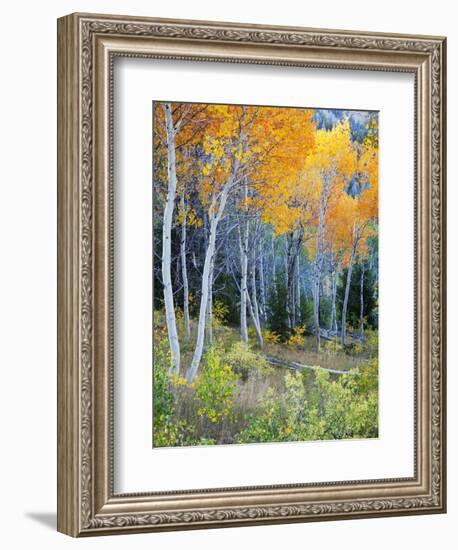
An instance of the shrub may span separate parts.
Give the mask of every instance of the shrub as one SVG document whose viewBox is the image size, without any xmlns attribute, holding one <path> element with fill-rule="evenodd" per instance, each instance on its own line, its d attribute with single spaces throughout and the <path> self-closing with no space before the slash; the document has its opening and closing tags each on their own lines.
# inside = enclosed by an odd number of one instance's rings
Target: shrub
<svg viewBox="0 0 458 550">
<path fill-rule="evenodd" d="M 378 342 L 379 344 L 378 331 L 376 330 L 367 330 L 365 333 L 366 340 L 365 345 L 366 350 L 370 355 L 370 356 L 374 357 L 378 356 Z"/>
<path fill-rule="evenodd" d="M 259 407 L 255 415 L 250 417 L 248 426 L 237 435 L 237 443 L 280 441 L 291 441 L 304 438 L 298 423 L 306 407 L 305 392 L 300 373 L 294 372 L 285 374 L 285 380 L 286 392 L 280 397 L 271 387 L 267 392 L 266 396 L 260 400 Z"/>
<path fill-rule="evenodd" d="M 280 335 L 278 334 L 274 331 L 268 329 L 264 329 L 263 331 L 262 329 L 262 334 L 263 338 L 266 343 L 275 345 L 280 343 Z"/>
<path fill-rule="evenodd" d="M 170 381 L 168 371 L 170 363 L 170 354 L 167 339 L 163 338 L 154 346 L 154 362 L 153 377 L 154 381 L 153 396 L 153 445 L 156 447 L 177 445 L 180 440 L 180 430 L 184 427 L 179 425 L 173 417 L 175 410 L 174 396 L 170 390 Z"/>
<path fill-rule="evenodd" d="M 330 375 L 327 371 L 317 368 L 314 373 L 315 383 L 312 392 L 307 391 L 305 378 L 299 373 L 287 373 L 285 377 L 285 391 L 281 393 L 270 389 L 264 398 L 260 400 L 257 413 L 248 419 L 248 426 L 238 434 L 237 442 L 241 443 L 275 441 L 294 441 L 378 437 L 378 415 L 377 360 L 373 359 L 349 374 L 341 375 L 335 380 L 331 380 Z"/>
<path fill-rule="evenodd" d="M 153 434 L 153 443 L 154 447 L 168 447 L 193 445 L 198 442 L 195 432 L 195 428 L 188 424 L 185 420 L 167 419 L 166 421 L 162 422 L 160 426 L 155 428 Z"/>
<path fill-rule="evenodd" d="M 245 380 L 250 375 L 260 375 L 265 376 L 270 374 L 273 372 L 273 368 L 269 365 L 264 357 L 259 355 L 252 350 L 248 344 L 242 341 L 237 341 L 232 346 L 227 354 L 226 353 L 225 359 L 234 372 L 241 375 Z"/>
<path fill-rule="evenodd" d="M 347 353 L 353 356 L 374 357 L 378 356 L 378 332 L 373 330 L 367 330 L 364 334 L 364 339 L 361 341 L 356 341 L 352 346 L 347 349 Z"/>
<path fill-rule="evenodd" d="M 364 363 L 358 367 L 359 376 L 354 378 L 355 391 L 359 393 L 363 393 L 378 392 L 378 361 L 376 358 L 372 358 Z"/>
<path fill-rule="evenodd" d="M 340 376 L 336 381 L 331 381 L 328 372 L 321 370 L 316 372 L 316 390 L 318 398 L 315 403 L 319 416 L 324 420 L 325 428 L 322 438 L 329 439 L 359 438 L 376 437 L 378 433 L 378 392 L 373 388 L 363 392 L 365 383 L 361 381 L 360 371 L 356 368 L 353 372 Z"/>
<path fill-rule="evenodd" d="M 329 355 L 333 356 L 338 354 L 343 351 L 343 347 L 342 346 L 337 339 L 333 339 L 335 340 L 329 341 L 323 340 L 321 346 L 322 351 L 323 351 Z"/>
<path fill-rule="evenodd" d="M 250 324 L 247 328 L 247 332 L 249 340 L 250 341 L 252 341 L 256 340 L 257 336 L 255 328 Z"/>
<path fill-rule="evenodd" d="M 153 377 L 154 381 L 153 396 L 153 443 L 154 447 L 166 447 L 191 445 L 199 443 L 199 439 L 196 433 L 196 428 L 187 421 L 176 417 L 176 398 L 172 390 L 186 385 L 186 378 L 169 374 L 168 371 L 170 364 L 170 352 L 167 338 L 163 338 L 155 344 L 154 352 L 154 368 Z"/>
<path fill-rule="evenodd" d="M 164 338 L 167 339 L 167 331 L 164 311 L 161 309 L 155 309 L 153 313 L 153 330 L 155 345 L 160 343 Z"/>
<path fill-rule="evenodd" d="M 213 319 L 214 323 L 216 327 L 223 325 L 227 322 L 227 318 L 229 313 L 229 306 L 221 301 L 216 301 L 213 305 L 213 311 L 212 309 Z"/>
<path fill-rule="evenodd" d="M 164 313 L 163 309 L 155 309 L 153 312 L 153 323 L 155 327 L 159 325 L 164 325 L 165 319 L 164 317 Z"/>
<path fill-rule="evenodd" d="M 295 349 L 300 348 L 304 346 L 304 341 L 305 327 L 301 326 L 298 326 L 293 328 L 293 333 L 289 338 L 287 342 L 288 346 Z"/>
<path fill-rule="evenodd" d="M 201 374 L 196 378 L 196 391 L 195 398 L 198 406 L 197 415 L 207 417 L 211 422 L 216 423 L 231 412 L 238 375 L 234 373 L 229 365 L 222 363 L 220 355 L 214 348 L 210 348 L 206 355 L 205 360 Z"/>
<path fill-rule="evenodd" d="M 171 417 L 174 412 L 174 397 L 170 390 L 168 370 L 170 363 L 170 353 L 167 340 L 162 338 L 155 346 L 154 351 L 154 363 L 153 376 L 154 380 L 153 397 L 153 405 L 154 421 L 155 425 L 162 422 L 166 418 Z"/>
</svg>

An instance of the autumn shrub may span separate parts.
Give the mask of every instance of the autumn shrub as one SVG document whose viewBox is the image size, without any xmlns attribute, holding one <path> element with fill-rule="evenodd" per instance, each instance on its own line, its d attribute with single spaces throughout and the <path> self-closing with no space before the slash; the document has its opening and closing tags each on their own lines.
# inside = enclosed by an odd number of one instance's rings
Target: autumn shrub
<svg viewBox="0 0 458 550">
<path fill-rule="evenodd" d="M 347 354 L 357 357 L 374 357 L 378 355 L 378 331 L 374 330 L 367 330 L 361 340 L 358 340 L 346 349 Z"/>
<path fill-rule="evenodd" d="M 235 373 L 240 374 L 245 379 L 251 375 L 257 375 L 266 376 L 272 373 L 273 369 L 267 362 L 264 356 L 258 354 L 250 348 L 248 343 L 241 341 L 237 341 L 232 346 L 228 353 L 225 356 L 225 360 Z"/>
<path fill-rule="evenodd" d="M 155 309 L 153 313 L 153 327 L 154 347 L 155 347 L 165 340 L 167 340 L 167 330 L 165 318 L 165 313 L 163 309 Z M 164 352 L 168 351 L 164 347 Z"/>
<path fill-rule="evenodd" d="M 378 347 L 379 341 L 378 330 L 367 330 L 365 333 L 365 348 L 368 354 L 372 357 L 378 356 Z"/>
<path fill-rule="evenodd" d="M 359 393 L 369 394 L 369 393 L 378 391 L 378 358 L 373 358 L 363 363 L 363 364 L 358 367 L 359 376 L 355 377 L 354 382 L 355 386 L 355 390 Z"/>
<path fill-rule="evenodd" d="M 175 408 L 175 399 L 171 389 L 170 375 L 168 374 L 168 370 L 170 363 L 170 353 L 167 339 L 163 338 L 156 343 L 154 351 L 154 370 L 153 375 L 154 381 L 153 404 L 153 445 L 156 447 L 180 445 L 186 439 L 185 434 L 189 430 L 185 423 L 178 421 L 174 418 Z"/>
<path fill-rule="evenodd" d="M 339 341 L 336 339 L 332 339 L 334 340 L 323 340 L 321 344 L 321 350 L 327 354 L 328 355 L 333 356 L 338 354 L 342 352 L 343 348 Z"/>
<path fill-rule="evenodd" d="M 183 311 L 180 307 L 176 306 L 175 309 L 175 317 L 177 330 L 180 338 L 182 340 L 185 332 L 184 315 Z"/>
<path fill-rule="evenodd" d="M 247 328 L 247 332 L 249 341 L 255 341 L 257 336 L 256 333 L 254 326 L 250 325 Z"/>
<path fill-rule="evenodd" d="M 281 339 L 280 335 L 275 332 L 275 331 L 267 329 L 263 329 L 262 331 L 262 335 L 264 340 L 267 344 L 270 344 L 275 345 L 280 343 L 280 339 Z"/>
<path fill-rule="evenodd" d="M 170 353 L 167 339 L 162 339 L 155 345 L 154 354 L 154 371 L 153 375 L 154 379 L 153 406 L 154 417 L 155 423 L 159 422 L 163 419 L 172 415 L 174 411 L 174 398 L 170 388 L 170 384 L 168 371 L 170 363 Z"/>
<path fill-rule="evenodd" d="M 171 374 L 168 373 L 170 362 L 170 353 L 167 338 L 161 338 L 155 345 L 153 377 L 154 381 L 153 400 L 153 447 L 161 447 L 180 446 L 198 444 L 199 440 L 195 426 L 191 423 L 184 419 L 177 418 L 176 414 L 177 398 L 173 391 L 178 387 L 186 385 L 186 380 L 184 377 Z"/>
<path fill-rule="evenodd" d="M 324 421 L 324 428 L 321 439 L 337 439 L 378 437 L 378 395 L 377 391 L 360 392 L 359 372 L 356 368 L 354 372 L 340 376 L 338 380 L 330 380 L 329 372 L 322 370 L 316 370 L 316 388 L 317 398 L 312 408 L 317 417 Z"/>
<path fill-rule="evenodd" d="M 298 421 L 301 417 L 306 407 L 305 390 L 300 374 L 295 372 L 285 374 L 285 392 L 281 397 L 273 388 L 269 388 L 265 396 L 260 401 L 256 413 L 250 416 L 248 426 L 238 434 L 236 439 L 238 443 L 252 443 L 276 441 L 290 441 L 300 439 L 305 439 L 299 428 Z"/>
<path fill-rule="evenodd" d="M 215 348 L 210 348 L 206 354 L 201 374 L 197 377 L 195 398 L 197 406 L 197 415 L 208 418 L 212 423 L 216 423 L 224 417 L 228 416 L 231 412 L 238 375 L 234 373 L 230 366 L 222 361 L 221 356 Z"/>
<path fill-rule="evenodd" d="M 159 326 L 163 326 L 165 322 L 164 310 L 162 309 L 154 309 L 153 314 L 153 326 L 155 327 Z"/>
<path fill-rule="evenodd" d="M 159 426 L 155 426 L 153 434 L 153 447 L 163 447 L 186 446 L 199 444 L 200 442 L 195 432 L 195 427 L 190 425 L 186 420 L 180 419 L 174 419 L 173 422 L 169 420 L 163 423 Z M 212 444 L 211 440 L 203 444 Z"/>
<path fill-rule="evenodd" d="M 370 438 L 378 436 L 378 383 L 377 360 L 373 359 L 348 374 L 338 375 L 338 379 L 332 379 L 330 373 L 323 369 L 315 368 L 313 390 L 308 389 L 304 376 L 297 372 L 285 374 L 285 390 L 281 392 L 270 389 L 264 398 L 260 400 L 257 412 L 249 418 L 247 427 L 238 434 L 237 442 L 242 443 L 276 441 L 327 440 L 354 438 Z"/>
<path fill-rule="evenodd" d="M 212 313 L 213 317 L 213 322 L 216 327 L 223 325 L 227 322 L 227 317 L 229 313 L 229 306 L 221 301 L 216 301 L 213 305 Z"/>
<path fill-rule="evenodd" d="M 303 326 L 298 326 L 293 328 L 293 331 L 287 342 L 287 345 L 292 348 L 295 349 L 303 348 L 304 344 L 305 327 Z"/>
</svg>

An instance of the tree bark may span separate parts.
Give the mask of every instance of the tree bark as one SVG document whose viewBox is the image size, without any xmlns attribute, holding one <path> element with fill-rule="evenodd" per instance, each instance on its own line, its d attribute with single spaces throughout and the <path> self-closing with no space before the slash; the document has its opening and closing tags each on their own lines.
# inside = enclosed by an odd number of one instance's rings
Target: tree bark
<svg viewBox="0 0 458 550">
<path fill-rule="evenodd" d="M 199 317 L 197 330 L 196 345 L 191 365 L 187 371 L 186 377 L 189 384 L 193 381 L 197 373 L 201 361 L 203 350 L 205 335 L 205 330 L 209 291 L 210 276 L 216 245 L 216 234 L 219 222 L 223 214 L 229 194 L 234 184 L 235 177 L 238 170 L 239 163 L 236 161 L 232 174 L 222 189 L 219 199 L 219 205 L 216 204 L 216 199 L 214 199 L 209 209 L 210 215 L 210 234 L 206 253 L 202 278 L 201 302 L 200 304 Z"/>
<path fill-rule="evenodd" d="M 333 269 L 331 273 L 331 289 L 332 293 L 331 300 L 331 318 L 329 328 L 330 332 L 337 331 L 337 323 L 336 306 L 337 284 L 337 274 L 336 269 Z"/>
<path fill-rule="evenodd" d="M 206 322 L 207 340 L 209 346 L 212 346 L 213 342 L 213 288 L 214 266 L 214 259 L 213 257 L 209 278 L 208 293 L 207 316 Z"/>
<path fill-rule="evenodd" d="M 263 323 L 267 323 L 267 312 L 266 295 L 265 284 L 264 263 L 263 252 L 261 244 L 259 246 L 259 265 L 260 287 L 261 309 L 261 316 Z"/>
<path fill-rule="evenodd" d="M 171 234 L 176 194 L 177 183 L 175 149 L 175 129 L 173 123 L 171 107 L 170 103 L 165 103 L 163 107 L 165 116 L 167 141 L 168 171 L 168 187 L 166 201 L 164 209 L 163 226 L 162 261 L 162 273 L 165 309 L 165 313 L 171 357 L 171 363 L 169 371 L 176 374 L 180 374 L 180 347 L 177 329 L 173 293 L 171 274 Z"/>
<path fill-rule="evenodd" d="M 254 321 L 260 332 L 261 328 L 258 302 L 257 297 L 256 272 L 256 260 L 255 247 L 253 247 L 252 263 L 251 276 L 251 286 L 252 298 L 251 302 L 253 306 Z"/>
<path fill-rule="evenodd" d="M 320 337 L 321 337 L 319 312 L 321 279 L 324 259 L 325 239 L 325 223 L 331 191 L 331 179 L 329 175 L 323 177 L 322 184 L 322 188 L 320 200 L 319 217 L 319 224 L 317 229 L 316 242 L 315 274 L 314 279 L 314 327 L 316 339 L 317 352 L 320 352 Z"/>
<path fill-rule="evenodd" d="M 320 325 L 319 316 L 320 294 L 320 273 L 318 269 L 317 265 L 315 265 L 315 269 L 313 287 L 313 308 L 314 328 L 316 343 L 317 351 L 320 352 Z"/>
<path fill-rule="evenodd" d="M 365 263 L 363 258 L 361 262 L 360 286 L 360 334 L 362 338 L 364 335 L 364 285 L 365 267 Z"/>
<path fill-rule="evenodd" d="M 286 309 L 288 324 L 288 328 L 292 331 L 295 325 L 296 320 L 295 317 L 295 305 L 294 300 L 295 288 L 294 281 L 296 259 L 299 252 L 303 237 L 303 229 L 299 228 L 295 239 L 294 233 L 287 234 L 286 275 L 286 286 L 287 290 L 286 303 Z"/>
<path fill-rule="evenodd" d="M 293 328 L 293 313 L 292 309 L 293 295 L 292 267 L 293 263 L 293 233 L 287 235 L 287 243 L 286 266 L 286 287 L 287 291 L 286 300 L 286 310 L 288 327 L 291 332 Z"/>
<path fill-rule="evenodd" d="M 263 339 L 261 327 L 259 323 L 259 318 L 257 318 L 253 307 L 252 301 L 248 292 L 247 297 L 247 303 L 250 314 L 256 334 L 257 340 L 258 345 L 260 349 L 263 349 Z"/>
<path fill-rule="evenodd" d="M 181 241 L 180 245 L 183 291 L 183 301 L 184 323 L 184 329 L 185 333 L 184 336 L 185 342 L 189 342 L 191 333 L 190 328 L 189 301 L 189 289 L 187 269 L 186 254 L 187 233 L 186 218 L 186 211 L 185 194 L 183 190 L 181 197 L 181 206 L 183 214 L 183 218 L 181 230 Z"/>
<path fill-rule="evenodd" d="M 317 233 L 316 242 L 316 256 L 314 266 L 313 295 L 313 306 L 314 328 L 316 342 L 317 352 L 320 352 L 320 340 L 321 336 L 320 331 L 320 321 L 319 317 L 320 297 L 321 275 L 323 258 L 322 257 L 322 253 L 320 236 L 321 226 Z"/>
<path fill-rule="evenodd" d="M 296 283 L 296 291 L 295 295 L 296 309 L 296 319 L 298 324 L 300 324 L 302 320 L 301 317 L 301 283 L 300 278 L 301 280 L 300 273 L 300 255 L 298 252 L 296 259 L 296 267 L 295 271 Z"/>
<path fill-rule="evenodd" d="M 196 342 L 196 345 L 191 365 L 186 374 L 187 380 L 190 384 L 194 380 L 202 357 L 205 336 L 205 332 L 210 281 L 211 266 L 216 242 L 216 231 L 218 222 L 216 217 L 210 221 L 210 232 L 209 241 L 206 253 L 202 278 L 201 299 L 198 322 Z"/>
<path fill-rule="evenodd" d="M 241 269 L 240 298 L 240 324 L 241 340 L 248 343 L 247 316 L 247 304 L 248 282 L 248 257 L 249 235 L 249 221 L 246 215 L 244 216 L 243 231 L 243 235 L 240 239 Z M 245 202 L 248 196 L 248 188 L 246 178 L 244 178 L 243 185 L 243 195 Z"/>
<path fill-rule="evenodd" d="M 341 345 L 344 346 L 346 345 L 346 319 L 348 304 L 349 295 L 350 287 L 353 265 L 355 250 L 355 246 L 354 246 L 350 257 L 347 275 L 345 291 L 344 300 L 342 310 L 342 317 L 341 321 L 342 325 L 341 330 Z"/>
<path fill-rule="evenodd" d="M 275 298 L 277 297 L 277 286 L 276 265 L 275 244 L 275 238 L 273 233 L 272 234 L 271 239 L 271 243 L 272 265 L 272 269 L 271 273 L 272 281 L 272 285 Z"/>
<path fill-rule="evenodd" d="M 294 259 L 293 267 L 291 277 L 291 284 L 290 282 L 291 290 L 291 308 L 292 324 L 292 328 L 296 327 L 297 325 L 296 310 L 296 259 Z"/>
</svg>

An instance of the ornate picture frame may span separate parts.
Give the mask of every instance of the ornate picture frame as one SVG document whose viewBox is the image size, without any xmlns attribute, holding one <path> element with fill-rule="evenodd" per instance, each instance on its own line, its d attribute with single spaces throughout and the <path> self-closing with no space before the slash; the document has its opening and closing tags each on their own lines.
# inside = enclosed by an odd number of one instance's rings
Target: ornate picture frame
<svg viewBox="0 0 458 550">
<path fill-rule="evenodd" d="M 445 140 L 446 40 L 442 37 L 397 35 L 343 31 L 87 14 L 74 14 L 58 19 L 58 530 L 74 537 L 137 532 L 344 519 L 446 512 L 445 364 L 445 243 Z M 415 392 L 414 476 L 410 478 L 275 485 L 128 494 L 113 493 L 113 223 L 112 195 L 113 149 L 111 128 L 113 109 L 112 70 L 115 57 L 134 57 L 188 60 L 413 73 L 415 80 Z"/>
</svg>

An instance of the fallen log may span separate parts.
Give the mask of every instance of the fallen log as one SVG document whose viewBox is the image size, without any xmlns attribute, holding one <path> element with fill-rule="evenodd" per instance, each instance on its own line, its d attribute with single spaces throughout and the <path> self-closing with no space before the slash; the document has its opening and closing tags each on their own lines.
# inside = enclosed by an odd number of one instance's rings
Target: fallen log
<svg viewBox="0 0 458 550">
<path fill-rule="evenodd" d="M 271 365 L 286 368 L 297 371 L 306 369 L 313 370 L 323 370 L 328 372 L 331 374 L 347 374 L 351 372 L 350 370 L 340 370 L 327 368 L 319 366 L 314 366 L 302 364 L 301 363 L 284 361 L 274 357 L 266 357 L 266 361 Z"/>
<path fill-rule="evenodd" d="M 364 343 L 368 340 L 367 339 L 363 334 L 363 336 L 357 333 L 350 332 L 346 335 L 353 339 L 358 341 L 362 343 Z"/>
<path fill-rule="evenodd" d="M 320 338 L 326 341 L 330 341 L 333 342 L 337 340 L 335 339 L 340 339 L 340 335 L 341 335 L 340 331 L 330 331 L 326 329 L 320 329 Z M 347 332 L 347 338 L 355 340 L 362 343 L 366 343 L 366 337 L 354 332 Z"/>
</svg>

